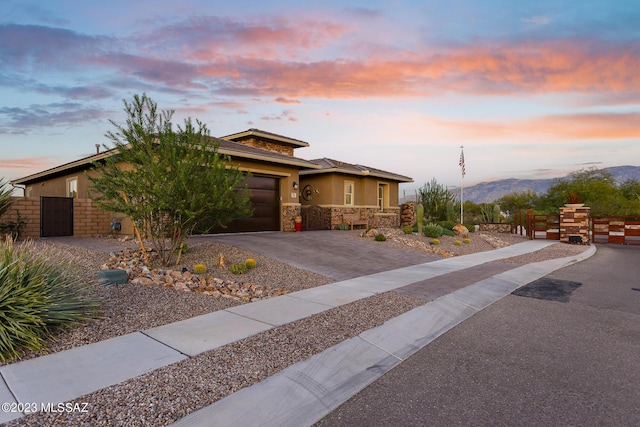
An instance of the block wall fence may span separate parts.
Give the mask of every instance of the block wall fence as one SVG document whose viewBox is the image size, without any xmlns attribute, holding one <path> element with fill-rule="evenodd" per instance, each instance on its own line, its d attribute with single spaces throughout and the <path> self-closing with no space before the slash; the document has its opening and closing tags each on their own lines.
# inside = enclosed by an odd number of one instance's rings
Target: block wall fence
<svg viewBox="0 0 640 427">
<path fill-rule="evenodd" d="M 89 237 L 97 235 L 104 235 L 109 234 L 112 214 L 108 212 L 101 211 L 95 207 L 92 200 L 76 198 L 73 203 L 73 230 L 74 236 L 81 237 Z M 41 199 L 38 197 L 11 197 L 12 204 L 8 212 L 0 218 L 0 223 L 10 221 L 18 221 L 18 212 L 21 219 L 28 221 L 22 232 L 21 238 L 40 238 L 41 208 Z"/>
</svg>

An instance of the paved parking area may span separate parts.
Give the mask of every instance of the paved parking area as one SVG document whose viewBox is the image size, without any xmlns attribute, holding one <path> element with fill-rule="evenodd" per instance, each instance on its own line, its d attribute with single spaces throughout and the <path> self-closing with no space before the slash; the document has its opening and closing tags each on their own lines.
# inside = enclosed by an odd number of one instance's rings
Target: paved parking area
<svg viewBox="0 0 640 427">
<path fill-rule="evenodd" d="M 640 248 L 598 244 L 596 255 L 582 262 L 548 274 L 547 279 L 578 282 L 582 285 L 573 291 L 567 303 L 563 302 L 511 295 L 504 298 L 452 329 L 355 396 L 320 422 L 321 426 L 353 426 L 422 425 L 435 426 L 468 425 L 484 426 L 539 425 L 627 426 L 640 424 L 640 287 L 637 283 L 640 276 Z"/>
<path fill-rule="evenodd" d="M 415 253 L 414 251 L 393 248 L 383 244 L 377 245 L 372 242 L 364 242 L 358 238 L 360 231 L 322 230 L 297 233 L 268 232 L 262 233 L 232 234 L 190 237 L 190 241 L 214 241 L 232 245 L 338 280 L 345 280 L 357 277 L 437 260 L 441 258 L 433 255 Z"/>
</svg>

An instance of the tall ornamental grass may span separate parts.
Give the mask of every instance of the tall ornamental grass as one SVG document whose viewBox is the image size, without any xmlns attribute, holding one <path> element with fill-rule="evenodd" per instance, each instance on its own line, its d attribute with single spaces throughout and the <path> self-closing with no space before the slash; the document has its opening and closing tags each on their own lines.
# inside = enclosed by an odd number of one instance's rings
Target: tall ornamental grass
<svg viewBox="0 0 640 427">
<path fill-rule="evenodd" d="M 78 276 L 73 274 L 73 269 L 62 262 L 52 259 L 50 253 L 43 252 L 32 243 L 28 242 L 15 247 L 11 239 L 7 238 L 0 246 L 0 360 L 5 361 L 16 357 L 24 350 L 42 348 L 50 336 L 53 327 L 71 322 L 86 320 L 96 315 L 97 301 L 88 296 L 86 284 Z"/>
</svg>

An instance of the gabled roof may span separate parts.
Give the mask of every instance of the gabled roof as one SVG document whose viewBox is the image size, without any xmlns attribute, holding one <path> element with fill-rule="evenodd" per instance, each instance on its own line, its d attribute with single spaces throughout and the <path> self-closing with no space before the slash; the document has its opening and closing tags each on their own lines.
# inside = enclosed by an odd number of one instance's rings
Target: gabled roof
<svg viewBox="0 0 640 427">
<path fill-rule="evenodd" d="M 368 176 L 387 179 L 399 182 L 413 182 L 412 178 L 405 176 L 362 165 L 348 163 L 328 158 L 322 158 L 309 161 L 320 167 L 319 169 L 309 170 L 301 170 L 299 175 L 304 176 L 329 173 L 340 173 L 361 176 Z"/>
<path fill-rule="evenodd" d="M 253 128 L 237 133 L 222 137 L 224 139 L 233 141 L 247 137 L 254 136 L 263 139 L 265 139 L 295 147 L 308 147 L 309 143 L 299 140 L 281 135 L 276 134 Z"/>
<path fill-rule="evenodd" d="M 232 160 L 237 159 L 247 159 L 302 168 L 309 168 L 316 169 L 320 167 L 310 161 L 290 156 L 236 142 L 218 138 L 210 137 L 220 143 L 218 151 L 221 154 L 231 156 Z M 112 149 L 77 160 L 21 178 L 11 181 L 11 184 L 18 185 L 26 185 L 46 179 L 79 171 L 89 170 L 94 162 L 99 161 L 116 154 L 116 150 Z"/>
</svg>

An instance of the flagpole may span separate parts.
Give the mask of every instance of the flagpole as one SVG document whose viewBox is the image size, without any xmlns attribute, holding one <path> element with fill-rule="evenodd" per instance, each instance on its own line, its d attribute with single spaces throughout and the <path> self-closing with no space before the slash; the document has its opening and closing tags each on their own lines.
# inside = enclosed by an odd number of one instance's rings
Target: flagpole
<svg viewBox="0 0 640 427">
<path fill-rule="evenodd" d="M 463 181 L 465 173 L 464 157 L 463 150 L 463 146 L 460 146 L 461 150 L 460 160 L 459 164 L 461 167 L 461 177 L 460 196 L 461 204 L 460 206 L 461 224 L 464 224 L 464 211 L 463 207 L 464 203 L 463 190 Z"/>
</svg>

